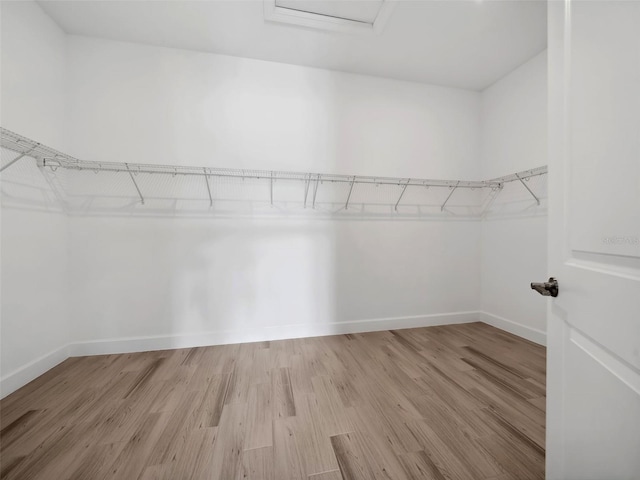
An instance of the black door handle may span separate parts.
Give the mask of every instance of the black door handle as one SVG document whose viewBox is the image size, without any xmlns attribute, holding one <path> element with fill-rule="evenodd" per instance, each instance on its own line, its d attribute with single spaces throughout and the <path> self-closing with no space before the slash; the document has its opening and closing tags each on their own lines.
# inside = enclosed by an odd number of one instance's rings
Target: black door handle
<svg viewBox="0 0 640 480">
<path fill-rule="evenodd" d="M 548 281 L 543 283 L 539 283 L 533 282 L 531 284 L 531 289 L 535 290 L 539 293 L 544 296 L 548 296 L 557 297 L 559 290 L 558 282 L 554 277 L 550 277 Z"/>
</svg>

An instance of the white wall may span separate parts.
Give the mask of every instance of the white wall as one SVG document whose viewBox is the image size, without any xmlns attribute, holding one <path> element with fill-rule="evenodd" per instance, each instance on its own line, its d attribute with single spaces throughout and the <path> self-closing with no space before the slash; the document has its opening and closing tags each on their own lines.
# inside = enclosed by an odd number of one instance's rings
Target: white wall
<svg viewBox="0 0 640 480">
<path fill-rule="evenodd" d="M 528 288 L 531 281 L 544 281 L 548 278 L 547 259 L 546 182 L 541 178 L 531 180 L 528 184 L 541 199 L 541 206 L 537 206 L 523 186 L 517 182 L 507 185 L 492 205 L 492 213 L 484 221 L 482 227 L 482 295 L 481 308 L 483 320 L 541 343 L 545 342 L 546 322 L 546 300 Z M 546 50 L 482 92 L 481 138 L 482 152 L 482 177 L 491 178 L 547 164 L 547 58 Z"/>
<path fill-rule="evenodd" d="M 479 239 L 478 223 L 469 222 L 432 223 L 423 222 L 291 220 L 287 219 L 153 219 L 73 218 L 71 223 L 73 259 L 72 282 L 76 341 L 98 343 L 81 347 L 81 352 L 143 349 L 308 336 L 473 320 L 479 299 L 478 277 Z"/>
<path fill-rule="evenodd" d="M 268 219 L 104 218 L 78 217 L 70 220 L 74 342 L 98 342 L 80 347 L 93 352 L 290 337 L 476 319 L 474 312 L 479 302 L 479 252 L 480 226 L 478 222 L 432 221 Z M 69 38 L 71 154 L 90 159 L 269 169 L 446 178 L 476 178 L 479 173 L 479 93 L 245 59 L 144 46 L 74 36 Z"/>
<path fill-rule="evenodd" d="M 441 178 L 476 177 L 479 173 L 479 94 L 475 92 L 240 58 L 110 41 L 77 36 L 69 36 L 70 124 L 72 153 L 79 157 L 105 161 L 125 158 L 140 162 L 319 172 Z"/>
<path fill-rule="evenodd" d="M 6 394 L 44 372 L 66 357 L 65 347 L 69 337 L 67 227 L 67 219 L 54 204 L 43 205 L 42 199 L 47 197 L 47 187 L 42 178 L 34 178 L 27 163 L 16 164 L 3 172 L 3 202 L 1 212 L 1 312 L 0 395 Z M 58 148 L 65 148 L 65 104 L 66 70 L 65 35 L 57 26 L 36 4 L 29 2 L 2 2 L 0 6 L 1 22 L 1 98 L 0 113 L 2 126 Z M 29 192 L 30 200 L 19 209 L 5 202 L 4 194 L 9 190 L 15 193 L 16 185 L 34 180 Z M 3 163 L 11 159 L 2 157 Z"/>
<path fill-rule="evenodd" d="M 87 354 L 314 335 L 475 320 L 481 304 L 483 319 L 539 341 L 544 327 L 544 302 L 527 290 L 529 280 L 544 279 L 544 208 L 533 208 L 526 192 L 505 189 L 487 221 L 386 219 L 235 218 L 139 217 L 89 215 L 65 217 L 40 201 L 31 208 L 2 205 L 2 388 L 5 395 L 69 354 Z M 437 178 L 484 178 L 546 163 L 544 55 L 538 57 L 482 93 L 272 63 L 65 35 L 32 3 L 2 3 L 2 125 L 85 159 Z M 16 166 L 3 174 L 3 191 L 40 172 Z M 39 198 L 47 198 L 46 185 L 38 185 Z"/>
<path fill-rule="evenodd" d="M 66 116 L 66 35 L 49 16 L 45 14 L 35 2 L 3 1 L 0 5 L 2 46 L 1 51 L 2 81 L 2 92 L 0 116 L 3 127 L 16 132 L 31 136 L 35 139 L 55 148 L 66 148 L 65 138 Z"/>
</svg>

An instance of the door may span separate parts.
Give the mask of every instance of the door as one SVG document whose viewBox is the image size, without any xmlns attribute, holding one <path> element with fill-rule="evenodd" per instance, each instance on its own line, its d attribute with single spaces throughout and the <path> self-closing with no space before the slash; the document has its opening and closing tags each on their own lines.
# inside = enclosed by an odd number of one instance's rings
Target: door
<svg viewBox="0 0 640 480">
<path fill-rule="evenodd" d="M 549 301 L 548 320 L 547 479 L 640 479 L 640 1 L 550 1 L 549 7 L 549 270 L 559 283 L 559 295 Z"/>
</svg>

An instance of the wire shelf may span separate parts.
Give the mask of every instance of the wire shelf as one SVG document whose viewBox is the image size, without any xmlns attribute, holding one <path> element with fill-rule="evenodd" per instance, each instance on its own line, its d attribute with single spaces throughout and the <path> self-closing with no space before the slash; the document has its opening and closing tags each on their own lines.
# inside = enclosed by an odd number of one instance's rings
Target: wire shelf
<svg viewBox="0 0 640 480">
<path fill-rule="evenodd" d="M 312 210 L 332 215 L 353 214 L 423 216 L 447 214 L 462 217 L 477 217 L 482 215 L 506 183 L 520 182 L 539 206 L 543 192 L 530 188 L 529 180 L 546 174 L 548 168 L 544 166 L 488 180 L 448 180 L 347 175 L 325 173 L 238 169 L 82 160 L 0 127 L 2 154 L 0 173 L 25 158 L 32 158 L 66 212 L 130 211 L 156 213 L 166 210 L 187 212 L 208 209 L 232 214 L 240 203 L 250 212 L 263 211 L 265 207 L 277 207 L 278 214 L 288 210 Z M 3 185 L 16 180 L 6 181 L 3 174 Z M 4 197 L 8 190 L 3 188 Z"/>
</svg>

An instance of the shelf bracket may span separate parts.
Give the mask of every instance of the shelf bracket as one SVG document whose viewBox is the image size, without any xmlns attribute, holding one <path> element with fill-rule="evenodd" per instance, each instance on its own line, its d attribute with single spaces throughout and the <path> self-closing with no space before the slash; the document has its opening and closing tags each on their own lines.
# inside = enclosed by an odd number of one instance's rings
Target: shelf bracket
<svg viewBox="0 0 640 480">
<path fill-rule="evenodd" d="M 398 199 L 394 207 L 394 209 L 397 213 L 398 207 L 398 206 L 411 180 L 412 179 L 408 179 L 406 183 L 405 183 Z"/>
<path fill-rule="evenodd" d="M 203 168 L 205 181 L 206 183 L 208 193 L 210 201 L 210 207 L 214 206 L 213 205 L 213 200 L 210 185 L 207 173 L 206 168 Z"/>
<path fill-rule="evenodd" d="M 270 176 L 270 201 L 272 207 L 273 205 L 273 171 L 271 171 Z"/>
<path fill-rule="evenodd" d="M 0 168 L 0 172 L 4 171 L 6 169 L 18 161 L 22 158 L 29 155 L 32 151 L 36 149 L 39 144 L 36 145 L 26 152 L 22 153 L 5 165 Z"/>
<path fill-rule="evenodd" d="M 354 175 L 353 178 L 350 184 L 349 192 L 346 200 L 345 207 L 345 211 L 346 209 L 347 211 L 349 202 L 353 189 L 356 178 Z"/>
<path fill-rule="evenodd" d="M 131 171 L 128 163 L 125 163 L 126 168 L 133 183 L 140 198 L 142 206 L 143 205 L 145 204 L 144 198 L 136 181 L 132 172 Z"/>
<path fill-rule="evenodd" d="M 444 211 L 444 209 L 447 203 L 460 183 L 460 181 L 458 181 L 449 194 L 442 205 L 441 206 L 441 211 Z"/>
<path fill-rule="evenodd" d="M 492 189 L 493 195 L 492 195 L 483 209 L 481 213 L 481 218 L 485 218 L 498 195 L 500 194 L 504 187 L 504 183 L 499 183 L 494 187 L 492 187 Z"/>
<path fill-rule="evenodd" d="M 308 173 L 307 178 L 305 181 L 305 188 L 304 203 L 304 207 L 306 210 L 307 199 L 311 181 L 311 174 L 309 174 Z"/>
<path fill-rule="evenodd" d="M 313 201 L 312 208 L 315 209 L 316 198 L 319 185 L 321 179 L 321 175 L 319 174 L 318 174 L 316 179 L 315 188 L 314 186 Z"/>
<path fill-rule="evenodd" d="M 518 179 L 526 189 L 532 196 L 535 200 L 538 206 L 539 204 L 540 206 L 540 201 L 539 199 L 528 186 L 519 175 L 517 172 L 516 174 L 515 174 Z"/>
</svg>

